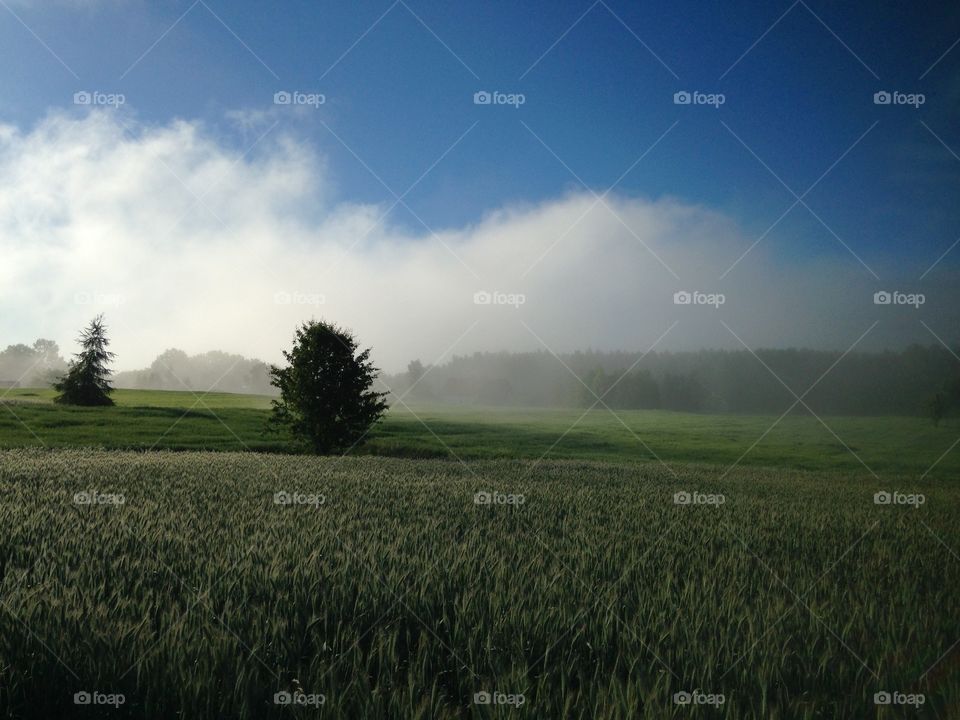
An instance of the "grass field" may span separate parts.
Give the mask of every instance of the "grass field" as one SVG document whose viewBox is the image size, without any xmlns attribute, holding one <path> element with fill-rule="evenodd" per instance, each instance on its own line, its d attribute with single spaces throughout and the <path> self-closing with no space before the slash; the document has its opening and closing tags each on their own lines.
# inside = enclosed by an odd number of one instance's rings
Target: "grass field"
<svg viewBox="0 0 960 720">
<path fill-rule="evenodd" d="M 5 395 L 0 408 L 0 447 L 46 446 L 51 447 L 90 447 L 142 449 L 278 450 L 290 449 L 280 437 L 264 434 L 271 399 L 263 396 L 220 393 L 195 394 L 188 392 L 117 390 L 113 396 L 117 407 L 105 408 L 68 407 L 53 404 L 54 391 L 45 389 L 14 389 L 0 394 Z"/>
<path fill-rule="evenodd" d="M 0 717 L 391 718 L 960 718 L 960 606 L 952 589 L 960 586 L 959 426 L 906 418 L 830 418 L 722 416 L 662 412 L 396 407 L 348 458 L 291 455 L 285 439 L 265 434 L 269 397 L 118 390 L 112 409 L 54 406 L 51 391 L 12 390 L 0 404 L 0 660 Z M 890 692 L 923 705 L 877 706 L 878 692 Z M 888 492 L 913 504 L 876 504 L 876 492 Z M 74 693 L 89 693 L 106 705 L 75 705 Z M 690 493 L 695 502 L 678 504 L 676 493 Z"/>
<path fill-rule="evenodd" d="M 960 451 L 948 452 L 960 437 L 960 426 L 955 419 L 936 428 L 924 418 L 867 417 L 824 417 L 824 424 L 812 416 L 789 416 L 777 422 L 776 416 L 717 416 L 655 411 L 593 411 L 541 409 L 486 409 L 414 406 L 412 410 L 396 406 L 355 453 L 406 457 L 455 459 L 540 458 L 697 463 L 795 468 L 890 473 L 928 474 L 934 478 L 956 477 L 960 471 Z M 52 405 L 52 390 L 13 390 L 7 394 L 0 412 L 0 447 L 99 447 L 116 449 L 237 450 L 291 451 L 291 445 L 280 436 L 264 433 L 270 400 L 262 396 L 151 391 L 117 391 L 115 408 L 73 408 Z"/>
<path fill-rule="evenodd" d="M 720 469 L 678 464 L 674 475 L 657 463 L 478 461 L 467 463 L 363 457 L 329 458 L 241 453 L 139 453 L 29 449 L 0 452 L 0 712 L 4 717 L 257 718 L 765 718 L 956 718 L 960 712 L 960 678 L 955 643 L 960 633 L 956 588 L 960 586 L 960 487 L 940 481 L 748 468 L 720 480 Z M 875 692 L 923 693 L 920 708 L 875 706 Z M 923 505 L 876 505 L 874 492 L 924 493 Z M 94 708 L 73 705 L 73 694 L 88 692 L 119 704 Z M 677 705 L 674 694 L 695 691 L 723 705 Z M 675 504 L 677 491 L 706 494 L 714 504 Z M 275 693 L 297 693 L 304 707 L 276 705 Z M 303 503 L 275 504 L 277 492 L 290 492 Z M 481 692 L 513 704 L 476 704 Z M 477 492 L 499 493 L 492 504 L 476 504 Z"/>
</svg>

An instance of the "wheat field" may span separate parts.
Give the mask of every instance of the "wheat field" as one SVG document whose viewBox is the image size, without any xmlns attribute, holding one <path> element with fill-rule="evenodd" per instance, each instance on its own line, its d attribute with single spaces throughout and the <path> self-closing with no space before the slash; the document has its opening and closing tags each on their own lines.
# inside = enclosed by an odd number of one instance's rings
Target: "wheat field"
<svg viewBox="0 0 960 720">
<path fill-rule="evenodd" d="M 960 635 L 955 591 L 960 584 L 958 490 L 906 478 L 892 485 L 857 476 L 749 469 L 721 476 L 713 467 L 517 461 L 459 462 L 373 458 L 314 458 L 233 453 L 142 453 L 26 449 L 0 452 L 0 710 L 6 718 L 103 717 L 569 718 L 686 717 L 769 718 L 898 717 L 899 708 L 874 705 L 876 692 L 914 700 L 913 717 L 954 717 L 960 702 L 960 677 L 946 652 Z M 888 505 L 874 502 L 877 492 L 898 493 Z"/>
</svg>

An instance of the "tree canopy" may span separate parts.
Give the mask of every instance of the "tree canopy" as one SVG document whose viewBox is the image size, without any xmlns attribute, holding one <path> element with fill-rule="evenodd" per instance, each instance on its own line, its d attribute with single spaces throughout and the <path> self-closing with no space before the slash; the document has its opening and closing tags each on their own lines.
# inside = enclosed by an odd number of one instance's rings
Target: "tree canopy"
<svg viewBox="0 0 960 720">
<path fill-rule="evenodd" d="M 272 384 L 280 390 L 280 399 L 273 401 L 273 422 L 289 429 L 295 438 L 318 454 L 347 450 L 360 442 L 386 409 L 385 394 L 371 389 L 378 372 L 370 360 L 370 348 L 360 351 L 352 333 L 331 323 L 310 320 L 297 329 L 292 349 L 283 353 L 288 364 L 285 368 L 271 366 Z"/>
</svg>

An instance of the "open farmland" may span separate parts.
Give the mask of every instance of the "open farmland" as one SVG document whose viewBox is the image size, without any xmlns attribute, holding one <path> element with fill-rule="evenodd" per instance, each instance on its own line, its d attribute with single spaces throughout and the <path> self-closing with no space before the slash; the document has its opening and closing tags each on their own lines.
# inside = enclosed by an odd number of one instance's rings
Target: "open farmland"
<svg viewBox="0 0 960 720">
<path fill-rule="evenodd" d="M 1 720 L 960 720 L 960 3 L 615 0 L 268 2 L 250 0 L 0 0 L 0 652 Z"/>
<path fill-rule="evenodd" d="M 878 691 L 925 696 L 910 717 L 953 718 L 960 712 L 960 677 L 951 647 L 960 636 L 960 614 L 955 590 L 960 584 L 960 488 L 916 475 L 893 476 L 739 468 L 724 477 L 720 467 L 689 464 L 626 464 L 568 461 L 441 461 L 362 457 L 328 458 L 222 453 L 19 449 L 0 454 L 0 714 L 16 718 L 92 717 L 562 718 L 900 718 L 901 708 L 874 705 Z M 86 708 L 74 704 L 75 692 L 115 696 L 115 705 Z M 696 693 L 724 697 L 721 705 L 676 704 L 675 693 Z M 899 491 L 902 504 L 874 504 L 874 493 Z M 275 703 L 276 693 L 291 693 L 305 704 L 293 707 Z M 677 492 L 691 493 L 689 505 L 675 502 Z"/>
</svg>

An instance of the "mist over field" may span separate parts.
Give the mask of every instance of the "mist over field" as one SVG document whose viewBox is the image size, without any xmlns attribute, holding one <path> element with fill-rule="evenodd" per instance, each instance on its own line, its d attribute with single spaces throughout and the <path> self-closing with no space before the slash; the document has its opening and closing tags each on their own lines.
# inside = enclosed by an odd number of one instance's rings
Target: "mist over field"
<svg viewBox="0 0 960 720">
<path fill-rule="evenodd" d="M 384 216 L 396 202 L 365 204 L 345 200 L 321 150 L 279 123 L 276 113 L 232 115 L 258 143 L 246 153 L 198 121 L 145 122 L 124 108 L 79 115 L 55 111 L 27 127 L 0 125 L 0 303 L 19 310 L 0 317 L 0 334 L 10 342 L 31 342 L 38 334 L 71 349 L 75 329 L 97 312 L 105 312 L 112 329 L 118 370 L 146 368 L 161 352 L 174 346 L 194 355 L 216 349 L 276 363 L 297 322 L 326 316 L 353 329 L 385 372 L 400 372 L 413 357 L 432 365 L 457 354 L 485 351 L 649 350 L 775 348 L 849 349 L 866 330 L 861 349 L 901 349 L 910 343 L 955 342 L 960 290 L 951 279 L 952 257 L 909 262 L 870 250 L 864 237 L 847 238 L 859 251 L 850 253 L 836 243 L 814 245 L 800 259 L 719 209 L 668 196 L 654 197 L 575 186 L 550 200 L 494 207 L 466 226 L 431 228 L 413 219 L 406 225 Z M 875 292 L 923 293 L 923 305 L 875 305 Z M 677 305 L 678 291 L 722 297 L 722 303 Z"/>
</svg>

